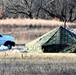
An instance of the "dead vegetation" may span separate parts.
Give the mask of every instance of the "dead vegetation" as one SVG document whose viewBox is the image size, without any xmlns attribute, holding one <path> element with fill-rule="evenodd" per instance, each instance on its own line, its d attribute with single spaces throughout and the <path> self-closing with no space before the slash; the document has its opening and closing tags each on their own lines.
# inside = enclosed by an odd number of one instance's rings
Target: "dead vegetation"
<svg viewBox="0 0 76 75">
<path fill-rule="evenodd" d="M 10 18 L 12 19 L 6 18 L 8 19 L 1 19 L 0 21 L 0 25 L 15 25 L 19 26 L 17 25 L 24 26 L 30 25 L 35 26 L 36 25 L 37 26 L 41 25 L 39 26 L 63 26 L 64 24 L 65 23 L 58 20 L 56 20 L 52 19 L 54 20 L 50 20 L 38 19 L 18 19 L 20 18 L 16 19 Z M 72 26 L 70 25 L 75 26 L 76 23 L 73 23 L 67 22 L 67 25 Z"/>
<path fill-rule="evenodd" d="M 17 56 L 17 57 L 21 55 L 19 54 L 13 54 L 15 55 L 11 54 L 8 58 L 9 59 L 0 58 L 0 74 L 3 75 L 11 75 L 9 74 L 14 75 L 26 75 L 24 74 L 29 75 L 65 75 L 63 74 L 68 75 L 75 75 L 76 73 L 76 57 L 75 59 L 76 55 L 74 54 L 70 54 L 64 53 L 66 54 L 58 53 L 60 54 L 52 53 L 53 54 L 49 53 L 51 54 L 45 53 L 45 54 L 43 53 L 39 54 L 41 53 L 29 54 L 31 53 L 27 54 L 29 53 L 24 53 L 23 56 L 23 58 L 15 58 Z M 14 57 L 14 58 L 10 58 L 11 56 Z M 4 57 L 7 58 L 7 57 L 8 56 Z"/>
</svg>

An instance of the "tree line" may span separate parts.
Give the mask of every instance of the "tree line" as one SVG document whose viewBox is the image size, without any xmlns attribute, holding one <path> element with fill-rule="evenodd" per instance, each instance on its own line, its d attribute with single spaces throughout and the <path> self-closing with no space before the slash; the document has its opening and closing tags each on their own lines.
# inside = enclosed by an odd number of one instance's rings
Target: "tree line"
<svg viewBox="0 0 76 75">
<path fill-rule="evenodd" d="M 27 18 L 34 19 L 32 18 L 40 19 L 38 18 L 43 19 L 52 19 L 56 18 L 62 21 L 65 21 L 72 22 L 76 20 L 76 0 L 0 0 L 0 7 L 1 13 L 0 13 L 2 18 L 8 18 L 6 17 L 11 18 L 18 18 L 18 17 L 23 18 Z"/>
</svg>

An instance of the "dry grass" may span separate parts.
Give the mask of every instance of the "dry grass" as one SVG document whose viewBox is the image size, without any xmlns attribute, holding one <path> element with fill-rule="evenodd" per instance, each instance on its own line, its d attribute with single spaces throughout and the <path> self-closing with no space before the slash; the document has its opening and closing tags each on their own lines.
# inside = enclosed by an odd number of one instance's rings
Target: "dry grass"
<svg viewBox="0 0 76 75">
<path fill-rule="evenodd" d="M 46 25 L 51 26 L 54 25 L 52 26 L 56 25 L 59 26 L 64 25 L 64 22 L 63 22 L 56 20 L 49 20 L 37 19 L 11 19 L 13 18 L 9 19 L 8 18 L 6 19 L 0 20 L 0 26 L 2 24 L 6 25 L 4 24 L 15 25 L 13 24 L 18 25 L 34 25 L 38 26 L 36 25 L 40 26 L 39 25 L 43 26 L 45 25 L 48 26 Z M 67 25 L 70 25 L 68 26 L 72 25 L 76 25 L 76 23 L 72 23 L 68 22 Z"/>
<path fill-rule="evenodd" d="M 65 53 L 66 54 L 58 53 L 60 54 L 52 53 L 53 54 L 49 53 L 40 53 L 42 54 L 38 53 L 34 53 L 36 54 L 30 53 L 23 53 L 23 58 L 20 58 L 21 54 L 20 53 L 16 54 L 14 54 L 8 53 L 9 58 L 8 56 L 8 58 L 9 59 L 5 59 L 1 57 L 1 52 L 0 55 L 0 74 L 3 75 L 75 75 L 76 73 L 76 54 L 71 54 L 67 53 L 69 54 Z M 12 59 L 10 58 L 11 56 L 12 58 Z M 7 58 L 7 56 L 5 57 L 6 58 Z M 18 57 L 19 55 L 19 59 Z M 18 58 L 15 58 L 16 57 Z"/>
<path fill-rule="evenodd" d="M 73 60 L 74 62 L 76 59 L 76 58 L 73 57 L 76 57 L 76 54 L 72 53 L 16 53 L 14 54 L 12 50 L 8 50 L 10 51 L 0 51 L 0 58 L 9 58 L 7 59 L 12 58 L 51 58 L 62 59 L 62 58 L 66 60 L 68 58 L 72 58 Z M 75 59 L 73 59 L 73 58 L 74 58 Z"/>
<path fill-rule="evenodd" d="M 58 24 L 59 25 L 60 23 L 60 25 L 64 23 L 62 22 L 57 21 L 53 20 L 55 21 L 51 20 L 45 20 L 37 19 L 39 20 L 33 19 L 3 19 L 5 20 L 0 20 L 0 24 L 6 24 L 15 25 L 13 24 L 20 25 L 31 25 L 29 24 L 34 25 L 55 25 L 53 24 L 57 25 Z"/>
</svg>

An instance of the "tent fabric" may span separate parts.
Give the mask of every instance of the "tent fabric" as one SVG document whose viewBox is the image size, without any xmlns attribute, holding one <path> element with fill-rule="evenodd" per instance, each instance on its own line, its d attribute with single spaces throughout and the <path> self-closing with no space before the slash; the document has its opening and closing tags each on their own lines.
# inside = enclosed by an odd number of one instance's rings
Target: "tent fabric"
<svg viewBox="0 0 76 75">
<path fill-rule="evenodd" d="M 72 29 L 72 31 L 75 35 L 76 33 L 76 29 Z"/>
<path fill-rule="evenodd" d="M 67 47 L 63 50 L 59 52 L 61 53 L 76 53 L 76 44 L 73 44 L 73 45 Z"/>
<path fill-rule="evenodd" d="M 56 44 L 67 45 L 71 45 L 76 43 L 76 35 L 68 30 L 60 26 L 61 27 L 58 27 L 45 34 L 42 36 L 31 42 L 26 44 L 27 50 L 27 52 L 41 52 L 42 54 L 43 51 L 42 46 L 46 46 Z"/>
</svg>

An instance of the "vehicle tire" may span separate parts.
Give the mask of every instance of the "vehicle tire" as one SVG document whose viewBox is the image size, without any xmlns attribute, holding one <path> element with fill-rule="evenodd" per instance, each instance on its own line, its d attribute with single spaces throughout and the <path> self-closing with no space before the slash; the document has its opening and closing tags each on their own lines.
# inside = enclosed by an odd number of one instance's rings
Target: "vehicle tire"
<svg viewBox="0 0 76 75">
<path fill-rule="evenodd" d="M 12 47 L 12 45 L 11 44 L 7 44 L 8 49 L 11 49 Z"/>
</svg>

